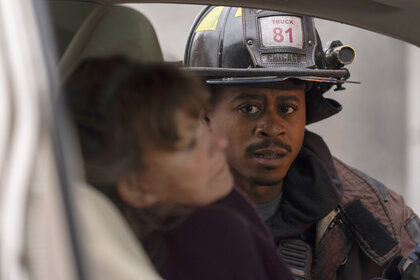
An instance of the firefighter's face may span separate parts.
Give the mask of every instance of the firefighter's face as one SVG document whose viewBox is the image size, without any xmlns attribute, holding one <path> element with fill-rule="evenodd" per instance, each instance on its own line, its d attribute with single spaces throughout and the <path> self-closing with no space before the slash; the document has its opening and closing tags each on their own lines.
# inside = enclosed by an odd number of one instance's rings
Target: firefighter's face
<svg viewBox="0 0 420 280">
<path fill-rule="evenodd" d="M 282 181 L 300 150 L 303 142 L 306 120 L 305 85 L 297 85 L 287 81 L 281 83 L 278 88 L 264 88 L 248 87 L 226 86 L 218 88 L 215 94 L 215 101 L 214 106 L 208 114 L 209 124 L 212 130 L 223 135 L 228 139 L 227 158 L 235 179 L 244 179 L 254 185 L 268 186 L 278 184 Z"/>
</svg>

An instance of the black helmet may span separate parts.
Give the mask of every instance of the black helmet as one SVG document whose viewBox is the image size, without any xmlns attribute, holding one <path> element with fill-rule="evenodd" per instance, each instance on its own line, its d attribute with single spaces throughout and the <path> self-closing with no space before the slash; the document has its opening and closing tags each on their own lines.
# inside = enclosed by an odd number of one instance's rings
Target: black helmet
<svg viewBox="0 0 420 280">
<path fill-rule="evenodd" d="M 327 60 L 315 27 L 313 18 L 281 12 L 242 8 L 217 6 L 207 6 L 198 15 L 191 29 L 187 43 L 184 59 L 184 65 L 190 69 L 205 77 L 209 85 L 228 85 L 247 84 L 247 86 L 257 86 L 263 84 L 282 81 L 291 78 L 316 82 L 306 96 L 307 100 L 307 124 L 315 122 L 335 114 L 341 110 L 341 105 L 336 101 L 324 98 L 322 94 L 335 84 L 342 90 L 341 84 L 346 81 L 349 76 L 348 70 L 341 67 L 352 62 L 355 56 L 353 48 L 343 45 L 338 40 L 328 45 L 335 48 L 326 52 L 331 54 Z"/>
</svg>

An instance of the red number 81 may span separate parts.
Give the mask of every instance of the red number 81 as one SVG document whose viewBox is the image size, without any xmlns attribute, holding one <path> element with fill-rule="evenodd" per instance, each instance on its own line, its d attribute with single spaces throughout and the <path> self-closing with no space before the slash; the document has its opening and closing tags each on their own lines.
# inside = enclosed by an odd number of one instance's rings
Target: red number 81
<svg viewBox="0 0 420 280">
<path fill-rule="evenodd" d="M 278 27 L 277 27 L 273 29 L 274 36 L 273 39 L 276 42 L 283 42 L 284 40 L 283 32 L 282 28 Z M 289 28 L 284 32 L 287 33 L 289 35 L 289 39 L 290 43 L 293 43 L 292 30 L 293 29 Z"/>
</svg>

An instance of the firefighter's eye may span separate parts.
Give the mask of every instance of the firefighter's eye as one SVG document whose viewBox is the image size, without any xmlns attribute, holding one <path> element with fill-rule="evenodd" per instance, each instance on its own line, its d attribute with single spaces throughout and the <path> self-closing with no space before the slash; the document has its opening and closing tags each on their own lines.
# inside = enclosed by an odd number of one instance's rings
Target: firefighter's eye
<svg viewBox="0 0 420 280">
<path fill-rule="evenodd" d="M 288 104 L 283 104 L 285 105 L 280 105 L 279 108 L 279 112 L 283 114 L 289 114 L 293 113 L 296 109 L 296 107 Z"/>
<path fill-rule="evenodd" d="M 261 111 L 261 110 L 258 106 L 250 104 L 246 104 L 248 105 L 245 105 L 241 107 L 240 108 L 241 111 L 248 114 L 255 114 Z"/>
</svg>

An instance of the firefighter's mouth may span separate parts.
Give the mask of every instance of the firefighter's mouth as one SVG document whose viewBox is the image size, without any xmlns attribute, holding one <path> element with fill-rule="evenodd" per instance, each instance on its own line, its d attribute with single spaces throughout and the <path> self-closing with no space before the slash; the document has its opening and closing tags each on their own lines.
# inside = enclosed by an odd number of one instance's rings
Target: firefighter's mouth
<svg viewBox="0 0 420 280">
<path fill-rule="evenodd" d="M 258 160 L 268 161 L 273 160 L 271 161 L 280 160 L 287 156 L 288 152 L 287 150 L 281 148 L 277 148 L 275 149 L 261 149 L 257 150 L 252 153 L 254 158 Z"/>
<path fill-rule="evenodd" d="M 254 157 L 262 159 L 278 159 L 282 158 L 286 156 L 286 153 L 278 153 L 266 154 L 256 153 L 255 152 Z"/>
<path fill-rule="evenodd" d="M 253 153 L 253 159 L 259 164 L 264 166 L 273 168 L 277 168 L 283 165 L 288 154 L 286 151 L 282 150 L 277 150 L 279 151 L 258 151 Z"/>
</svg>

